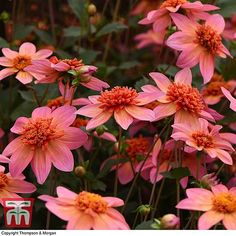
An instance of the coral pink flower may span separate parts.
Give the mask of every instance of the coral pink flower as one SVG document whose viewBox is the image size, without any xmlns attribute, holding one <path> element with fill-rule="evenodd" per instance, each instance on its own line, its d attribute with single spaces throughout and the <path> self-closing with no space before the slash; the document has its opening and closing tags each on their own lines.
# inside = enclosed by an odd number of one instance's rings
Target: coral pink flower
<svg viewBox="0 0 236 236">
<path fill-rule="evenodd" d="M 20 81 L 21 83 L 26 84 L 30 83 L 35 75 L 34 71 L 28 70 L 26 72 L 25 68 L 33 63 L 34 61 L 44 59 L 48 57 L 52 54 L 52 51 L 47 49 L 43 49 L 36 52 L 36 47 L 31 43 L 26 42 L 21 45 L 19 49 L 19 52 L 13 51 L 11 49 L 7 48 L 3 48 L 2 51 L 4 57 L 0 57 L 0 65 L 8 67 L 0 71 L 0 80 L 1 80 L 11 75 L 16 74 L 16 79 Z M 36 65 L 37 67 L 37 62 Z"/>
<path fill-rule="evenodd" d="M 2 166 L 0 166 L 0 204 L 3 204 L 2 198 L 19 198 L 20 196 L 16 194 L 19 193 L 34 193 L 32 192 L 36 191 L 36 187 L 32 184 L 28 182 L 24 181 L 24 177 L 23 175 L 19 175 L 14 177 L 12 177 L 10 173 L 3 173 L 5 172 L 5 168 Z"/>
<path fill-rule="evenodd" d="M 170 15 L 174 22 L 180 31 L 173 34 L 169 37 L 166 43 L 170 47 L 179 51 L 182 51 L 177 61 L 177 66 L 183 68 L 187 67 L 191 68 L 199 63 L 201 73 L 204 79 L 204 83 L 209 82 L 213 75 L 214 71 L 215 57 L 218 56 L 224 58 L 227 56 L 225 55 L 231 56 L 229 51 L 227 49 L 222 43 L 221 33 L 223 32 L 225 25 L 224 19 L 221 15 L 217 14 L 207 17 L 205 24 L 200 24 L 180 14 L 175 13 Z"/>
<path fill-rule="evenodd" d="M 126 139 L 124 145 L 125 143 L 125 148 L 124 152 L 120 156 L 120 160 L 124 160 L 118 165 L 118 179 L 121 184 L 126 184 L 130 182 L 134 177 L 136 168 L 141 159 L 144 158 L 146 153 L 147 153 L 148 149 L 151 145 L 151 140 L 152 139 L 140 136 L 134 138 Z M 110 160 L 117 160 L 118 156 L 117 155 L 113 155 L 113 156 L 109 158 L 102 164 L 101 168 L 103 168 L 106 163 Z M 114 165 L 111 169 L 111 171 L 116 170 L 116 165 Z"/>
<path fill-rule="evenodd" d="M 38 198 L 46 202 L 46 208 L 54 214 L 63 220 L 68 221 L 67 228 L 69 230 L 88 230 L 92 229 L 97 230 L 128 230 L 129 227 L 124 218 L 114 207 L 118 207 L 124 204 L 123 200 L 113 197 L 103 197 L 97 194 L 92 193 L 84 191 L 77 194 L 63 187 L 57 187 L 57 192 L 58 198 L 54 198 L 50 196 L 46 195 L 42 195 Z"/>
<path fill-rule="evenodd" d="M 155 32 L 152 30 L 147 31 L 147 32 L 136 35 L 134 39 L 138 42 L 137 47 L 139 49 L 152 45 L 159 45 L 163 44 L 165 33 L 166 32 Z"/>
<path fill-rule="evenodd" d="M 93 118 L 87 123 L 86 129 L 92 129 L 97 127 L 105 123 L 110 119 L 113 114 L 116 121 L 122 128 L 126 130 L 134 120 L 134 118 L 140 120 L 145 120 L 150 121 L 154 119 L 154 114 L 152 110 L 146 108 L 141 106 L 151 102 L 151 101 L 155 100 L 158 94 L 147 96 L 141 93 L 139 93 L 134 89 L 126 87 L 121 87 L 117 86 L 109 91 L 108 90 L 101 92 L 101 96 L 90 96 L 89 99 L 92 104 L 83 107 L 78 110 L 77 114 Z"/>
<path fill-rule="evenodd" d="M 14 125 L 11 129 L 12 132 L 20 135 L 10 143 L 7 146 L 3 152 L 3 155 L 12 157 L 9 165 L 10 173 L 14 176 L 19 175 L 28 165 L 31 161 L 31 166 L 37 178 L 38 183 L 42 184 L 46 179 L 51 169 L 52 163 L 57 169 L 68 172 L 73 170 L 74 162 L 72 152 L 70 151 L 78 148 L 84 144 L 87 140 L 87 134 L 78 128 L 70 127 L 70 126 L 74 121 L 76 117 L 75 113 L 76 109 L 74 107 L 66 106 L 62 106 L 53 111 L 47 107 L 36 108 L 33 112 L 31 118 L 21 117 L 17 119 Z"/>
<path fill-rule="evenodd" d="M 221 90 L 221 87 L 223 87 L 232 91 L 236 88 L 236 81 L 234 80 L 224 81 L 224 80 L 223 76 L 216 73 L 215 72 L 210 82 L 206 85 L 205 85 L 201 91 L 201 93 L 203 96 L 204 100 L 207 104 L 211 105 L 218 104 L 216 103 L 220 102 L 221 98 L 224 97 L 224 96 Z"/>
<path fill-rule="evenodd" d="M 187 15 L 191 18 L 200 19 L 206 19 L 209 15 L 206 11 L 211 11 L 219 9 L 218 7 L 208 4 L 203 4 L 199 1 L 194 2 L 192 3 L 186 0 L 165 0 L 161 5 L 159 9 L 157 10 L 150 11 L 144 19 L 139 22 L 141 24 L 145 25 L 149 24 L 153 24 L 153 30 L 157 32 L 161 32 L 167 28 L 171 23 L 171 13 L 177 12 L 180 10 L 185 10 Z"/>
<path fill-rule="evenodd" d="M 189 210 L 200 211 L 204 211 L 205 213 L 201 215 L 198 221 L 198 229 L 203 230 L 209 229 L 213 226 L 221 221 L 227 230 L 236 230 L 236 188 L 234 187 L 228 190 L 226 186 L 220 184 L 215 186 L 211 187 L 211 191 L 205 189 L 199 188 L 191 188 L 186 190 L 187 198 L 182 200 L 177 204 L 176 208 Z"/>
<path fill-rule="evenodd" d="M 234 14 L 231 18 L 231 19 L 226 21 L 225 29 L 224 30 L 222 34 L 222 36 L 226 39 L 231 40 L 235 40 L 236 38 L 236 14 Z"/>
<path fill-rule="evenodd" d="M 105 88 L 109 88 L 110 86 L 105 82 L 98 79 L 93 76 L 93 73 L 95 73 L 97 69 L 95 66 L 88 65 L 84 65 L 82 61 L 75 58 L 73 59 L 67 59 L 59 60 L 57 57 L 53 56 L 55 57 L 51 57 L 49 61 L 37 62 L 36 63 L 32 65 L 27 67 L 27 70 L 33 71 L 37 73 L 41 72 L 41 76 L 35 77 L 38 81 L 38 83 L 53 83 L 57 80 L 64 77 L 66 72 L 67 73 L 69 74 L 74 78 L 72 79 L 76 79 L 79 84 L 83 85 L 83 86 L 96 91 L 100 91 Z M 40 63 L 40 67 L 39 69 L 39 65 Z"/>
<path fill-rule="evenodd" d="M 232 165 L 232 158 L 229 153 L 229 151 L 235 151 L 231 144 L 221 137 L 219 131 L 223 127 L 218 125 L 210 126 L 208 122 L 201 118 L 198 121 L 198 122 L 186 124 L 176 124 L 172 125 L 175 130 L 171 137 L 176 140 L 180 140 L 185 141 L 187 145 L 199 151 L 203 151 L 208 154 L 212 158 L 219 158 L 223 162 L 227 164 Z"/>
<path fill-rule="evenodd" d="M 160 93 L 159 88 L 163 94 L 157 98 L 160 103 L 154 110 L 156 117 L 156 121 L 169 116 L 175 114 L 175 122 L 180 123 L 185 123 L 194 122 L 197 118 L 202 117 L 214 121 L 212 114 L 208 111 L 207 107 L 204 102 L 203 98 L 199 91 L 191 86 L 192 81 L 192 77 L 191 70 L 186 68 L 178 72 L 175 76 L 174 83 L 169 80 L 166 76 L 162 74 L 157 72 L 153 72 L 149 74 L 155 82 L 158 87 L 157 89 L 155 86 L 150 85 L 146 85 L 141 88 L 145 93 L 151 95 L 156 93 Z"/>
<path fill-rule="evenodd" d="M 223 88 L 221 88 L 223 93 L 225 96 L 230 102 L 230 108 L 234 111 L 236 112 L 236 100 L 231 94 L 228 90 L 222 87 Z"/>
</svg>

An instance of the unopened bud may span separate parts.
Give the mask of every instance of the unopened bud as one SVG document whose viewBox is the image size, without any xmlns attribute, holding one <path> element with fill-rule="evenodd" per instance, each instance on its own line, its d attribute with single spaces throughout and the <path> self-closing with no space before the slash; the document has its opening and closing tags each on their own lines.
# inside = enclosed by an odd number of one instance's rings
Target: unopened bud
<svg viewBox="0 0 236 236">
<path fill-rule="evenodd" d="M 151 206 L 149 205 L 142 205 L 138 207 L 137 210 L 140 214 L 140 215 L 145 216 L 149 215 L 149 214 L 151 210 Z"/>
<path fill-rule="evenodd" d="M 86 169 L 82 166 L 77 166 L 74 171 L 75 175 L 79 177 L 83 177 L 86 173 Z"/>
<path fill-rule="evenodd" d="M 101 125 L 97 127 L 96 130 L 98 136 L 103 135 L 101 134 L 105 134 L 103 133 L 108 129 L 103 125 Z"/>
<path fill-rule="evenodd" d="M 214 174 L 216 173 L 209 173 L 211 174 L 207 174 L 202 177 L 200 181 L 201 185 L 204 187 L 209 189 L 214 186 L 218 184 L 219 182 L 216 175 Z"/>
<path fill-rule="evenodd" d="M 95 15 L 97 11 L 97 9 L 95 5 L 93 4 L 89 4 L 88 9 L 88 14 L 91 16 Z"/>
<path fill-rule="evenodd" d="M 163 216 L 160 220 L 161 224 L 161 228 L 164 229 L 179 229 L 180 224 L 180 220 L 179 217 L 175 216 L 177 215 L 171 214 L 167 214 Z"/>
</svg>

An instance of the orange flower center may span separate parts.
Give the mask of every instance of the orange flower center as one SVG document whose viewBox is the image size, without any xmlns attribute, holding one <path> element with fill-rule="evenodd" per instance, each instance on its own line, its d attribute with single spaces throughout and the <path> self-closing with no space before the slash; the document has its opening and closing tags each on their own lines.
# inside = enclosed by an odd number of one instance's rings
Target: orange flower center
<svg viewBox="0 0 236 236">
<path fill-rule="evenodd" d="M 207 50 L 207 52 L 211 53 L 212 54 L 216 54 L 220 47 L 222 42 L 222 38 L 221 37 L 217 32 L 216 30 L 215 30 L 211 27 L 207 25 L 202 25 L 200 26 L 199 26 L 196 32 L 196 38 L 195 42 Z"/>
<path fill-rule="evenodd" d="M 88 209 L 90 209 L 99 214 L 100 213 L 104 213 L 106 212 L 108 208 L 108 204 L 100 195 L 84 191 L 80 193 L 79 193 L 75 201 L 77 207 L 80 211 L 84 211 Z"/>
<path fill-rule="evenodd" d="M 156 101 L 154 101 L 150 103 L 145 105 L 146 108 L 153 110 L 154 109 L 159 105 L 160 105 L 160 102 Z"/>
<path fill-rule="evenodd" d="M 88 121 L 87 119 L 78 118 L 73 122 L 74 123 L 70 126 L 79 128 L 84 126 L 85 127 L 87 125 Z"/>
<path fill-rule="evenodd" d="M 30 65 L 31 65 L 31 58 L 27 56 L 17 56 L 17 57 L 13 59 L 13 63 L 14 67 L 15 68 L 19 70 L 22 70 L 26 67 Z"/>
<path fill-rule="evenodd" d="M 231 213 L 236 212 L 236 195 L 232 193 L 228 192 L 229 193 L 220 193 L 216 195 L 213 199 L 213 209 L 218 212 L 228 214 L 226 213 Z"/>
<path fill-rule="evenodd" d="M 126 149 L 125 149 L 131 161 L 136 161 L 137 159 L 137 155 L 142 155 L 146 153 L 148 149 L 149 145 L 149 143 L 147 139 L 141 136 L 140 137 L 129 139 L 128 139 L 125 141 L 127 145 Z"/>
<path fill-rule="evenodd" d="M 63 136 L 64 132 L 62 130 L 58 131 L 55 127 L 57 126 L 52 124 L 52 118 L 38 118 L 35 120 L 31 120 L 24 126 L 22 131 L 21 134 L 21 141 L 26 145 L 31 145 L 33 149 L 37 148 L 35 147 L 46 148 L 49 141 L 52 140 L 56 139 Z"/>
<path fill-rule="evenodd" d="M 195 141 L 198 147 L 209 148 L 213 148 L 214 146 L 213 142 L 213 138 L 209 135 L 201 132 L 196 132 L 198 133 L 194 133 L 193 132 L 192 137 Z"/>
<path fill-rule="evenodd" d="M 6 174 L 2 173 L 0 173 L 0 189 L 6 186 L 8 182 L 8 176 L 7 178 Z"/>
<path fill-rule="evenodd" d="M 101 104 L 100 108 L 101 107 L 103 109 L 112 109 L 114 110 L 119 109 L 117 110 L 122 109 L 126 106 L 131 105 L 135 105 L 136 103 L 135 99 L 137 98 L 138 94 L 136 90 L 132 88 L 115 86 L 112 90 L 109 91 L 107 90 L 101 93 L 100 98 L 99 96 L 98 100 Z"/>
<path fill-rule="evenodd" d="M 173 7 L 175 8 L 176 7 L 179 5 L 181 5 L 187 2 L 187 0 L 166 0 L 161 4 L 160 8 Z"/>
<path fill-rule="evenodd" d="M 60 97 L 53 99 L 48 100 L 47 102 L 47 106 L 51 108 L 57 108 L 64 105 L 64 104 L 68 104 L 70 102 L 66 100 L 64 102 L 64 100 L 63 96 L 60 96 Z"/>
<path fill-rule="evenodd" d="M 205 107 L 203 99 L 201 95 L 197 89 L 185 84 L 173 83 L 168 87 L 167 94 L 168 99 L 176 104 L 178 109 L 183 109 L 183 110 L 199 114 Z"/>
<path fill-rule="evenodd" d="M 83 61 L 81 59 L 79 60 L 76 58 L 72 59 L 67 59 L 61 60 L 70 66 L 72 68 L 70 69 L 74 69 L 78 67 L 84 66 Z"/>
</svg>

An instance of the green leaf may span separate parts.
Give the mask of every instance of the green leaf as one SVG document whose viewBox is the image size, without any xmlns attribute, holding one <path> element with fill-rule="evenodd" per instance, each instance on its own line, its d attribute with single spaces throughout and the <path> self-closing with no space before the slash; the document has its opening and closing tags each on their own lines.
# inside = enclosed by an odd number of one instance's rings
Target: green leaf
<svg viewBox="0 0 236 236">
<path fill-rule="evenodd" d="M 91 186 L 93 190 L 98 190 L 105 191 L 106 189 L 106 184 L 105 184 L 101 181 L 99 180 L 97 180 L 91 183 L 93 184 Z"/>
<path fill-rule="evenodd" d="M 174 77 L 175 75 L 179 70 L 178 68 L 174 66 L 170 66 L 166 64 L 160 64 L 157 69 L 158 69 L 158 71 L 162 72 L 160 73 L 164 72 L 166 75 Z"/>
<path fill-rule="evenodd" d="M 29 25 L 17 24 L 14 28 L 14 30 L 13 35 L 14 39 L 23 39 L 25 38 L 33 31 L 34 27 L 33 25 Z"/>
<path fill-rule="evenodd" d="M 137 225 L 135 229 L 138 230 L 153 230 L 153 227 L 151 225 L 153 224 L 153 220 L 148 220 L 150 221 L 145 221 L 138 225 Z"/>
<path fill-rule="evenodd" d="M 80 27 L 72 26 L 71 27 L 65 28 L 64 31 L 64 36 L 67 37 L 78 37 L 82 36 L 81 28 Z"/>
<path fill-rule="evenodd" d="M 95 62 L 96 57 L 101 53 L 100 51 L 96 51 L 82 48 L 80 48 L 79 53 L 80 58 L 84 60 L 83 61 L 85 64 L 89 64 L 93 62 L 94 60 Z"/>
<path fill-rule="evenodd" d="M 63 59 L 68 58 L 72 58 L 72 55 L 71 55 L 65 51 L 60 49 L 56 49 L 58 50 L 54 51 L 59 57 Z"/>
<path fill-rule="evenodd" d="M 80 21 L 80 22 L 83 26 L 87 20 L 88 16 L 86 0 L 68 0 L 68 3 L 74 13 Z"/>
<path fill-rule="evenodd" d="M 162 175 L 166 178 L 179 180 L 187 176 L 190 176 L 191 174 L 188 168 L 186 167 L 178 167 L 180 168 L 176 168 L 171 171 L 162 172 L 161 175 Z"/>
<path fill-rule="evenodd" d="M 104 26 L 100 29 L 96 35 L 96 37 L 100 37 L 113 32 L 117 32 L 123 30 L 127 28 L 127 26 L 121 23 L 113 22 L 114 23 L 110 23 Z"/>
<path fill-rule="evenodd" d="M 0 38 L 0 48 L 7 47 L 9 47 L 9 43 L 4 39 L 1 37 Z"/>
<path fill-rule="evenodd" d="M 18 91 L 21 96 L 25 101 L 34 102 L 34 97 L 33 99 L 32 92 L 30 91 L 22 91 L 20 90 Z"/>
<path fill-rule="evenodd" d="M 35 33 L 44 43 L 49 44 L 53 44 L 53 40 L 51 36 L 48 32 L 41 30 L 35 29 L 34 31 Z"/>
<path fill-rule="evenodd" d="M 144 78 L 140 80 L 135 83 L 135 89 L 139 91 L 141 90 L 141 87 L 147 84 L 150 84 L 151 82 L 148 78 L 144 77 Z"/>
<path fill-rule="evenodd" d="M 122 63 L 119 67 L 121 69 L 129 69 L 139 65 L 140 63 L 137 61 L 130 61 Z"/>
</svg>

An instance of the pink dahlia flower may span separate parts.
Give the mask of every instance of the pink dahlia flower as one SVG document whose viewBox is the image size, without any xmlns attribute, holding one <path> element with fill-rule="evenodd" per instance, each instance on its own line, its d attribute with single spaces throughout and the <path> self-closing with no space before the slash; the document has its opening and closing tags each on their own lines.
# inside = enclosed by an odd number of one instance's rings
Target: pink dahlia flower
<svg viewBox="0 0 236 236">
<path fill-rule="evenodd" d="M 19 52 L 14 51 L 8 48 L 3 48 L 2 51 L 4 57 L 0 57 L 0 65 L 1 65 L 8 68 L 6 68 L 0 71 L 0 80 L 1 80 L 11 75 L 16 74 L 16 79 L 20 81 L 21 83 L 26 84 L 30 83 L 33 79 L 34 76 L 38 76 L 34 72 L 34 71 L 29 70 L 25 70 L 25 68 L 33 63 L 37 60 L 40 60 L 45 59 L 51 55 L 52 51 L 47 49 L 43 49 L 36 52 L 36 47 L 32 43 L 26 42 L 21 45 L 19 49 Z M 37 66 L 37 62 L 35 65 Z"/>
<path fill-rule="evenodd" d="M 77 115 L 78 114 L 92 118 L 87 124 L 86 129 L 92 129 L 97 127 L 107 122 L 111 118 L 113 114 L 116 121 L 122 128 L 126 130 L 134 120 L 134 118 L 140 120 L 152 121 L 155 117 L 153 111 L 141 106 L 147 104 L 156 99 L 157 95 L 148 96 L 144 95 L 146 94 L 138 93 L 134 88 L 122 87 L 117 86 L 109 91 L 107 90 L 103 92 L 98 96 L 90 96 L 89 99 L 92 104 L 84 106 L 77 111 Z"/>
<path fill-rule="evenodd" d="M 25 178 L 22 174 L 14 177 L 12 177 L 10 173 L 3 173 L 5 172 L 5 168 L 2 166 L 0 166 L 0 204 L 3 204 L 2 198 L 17 198 L 21 197 L 16 193 L 34 193 L 32 192 L 36 191 L 36 187 L 32 184 L 28 182 L 24 181 L 24 177 Z"/>
<path fill-rule="evenodd" d="M 175 76 L 174 82 L 172 82 L 163 74 L 157 72 L 153 72 L 149 74 L 155 82 L 158 88 L 152 85 L 143 85 L 142 89 L 146 95 L 150 94 L 151 97 L 154 94 L 162 94 L 156 99 L 160 103 L 154 110 L 156 118 L 155 120 L 159 120 L 172 115 L 175 114 L 175 123 L 186 123 L 193 122 L 197 120 L 197 118 L 202 117 L 214 121 L 214 118 L 204 102 L 203 98 L 199 91 L 191 86 L 192 80 L 192 76 L 191 71 L 188 67 L 178 72 Z"/>
<path fill-rule="evenodd" d="M 223 127 L 218 125 L 210 126 L 208 122 L 201 118 L 196 123 L 182 124 L 181 123 L 172 125 L 175 130 L 171 137 L 176 140 L 180 140 L 184 141 L 189 146 L 199 151 L 203 151 L 208 154 L 212 158 L 219 158 L 223 162 L 230 165 L 233 163 L 232 158 L 229 153 L 229 151 L 235 151 L 231 144 L 220 136 L 219 130 Z"/>
<path fill-rule="evenodd" d="M 217 56 L 224 58 L 227 56 L 231 56 L 227 48 L 222 44 L 222 40 L 221 35 L 224 29 L 225 25 L 224 19 L 221 15 L 217 14 L 209 16 L 206 20 L 204 24 L 200 24 L 180 14 L 175 13 L 170 15 L 174 22 L 180 31 L 173 34 L 169 37 L 166 43 L 170 47 L 178 51 L 182 51 L 177 61 L 177 66 L 183 68 L 187 67 L 191 68 L 199 63 L 200 69 L 202 75 L 204 80 L 204 84 L 210 81 L 214 73 L 215 62 L 214 61 Z"/>
<path fill-rule="evenodd" d="M 92 193 L 84 191 L 77 194 L 63 187 L 57 187 L 57 193 L 58 197 L 56 198 L 46 195 L 42 195 L 38 198 L 46 202 L 46 208 L 54 214 L 63 220 L 68 221 L 67 228 L 69 230 L 88 230 L 92 229 L 97 230 L 128 230 L 129 227 L 121 213 L 112 207 L 118 207 L 124 204 L 123 200 L 113 197 L 103 197 L 97 194 Z"/>
<path fill-rule="evenodd" d="M 55 56 L 50 58 L 50 60 L 44 61 L 38 61 L 32 65 L 27 67 L 27 69 L 41 75 L 35 77 L 38 83 L 53 83 L 58 80 L 64 77 L 65 73 L 69 73 L 74 79 L 77 79 L 77 82 L 85 87 L 96 91 L 100 91 L 105 88 L 111 87 L 105 82 L 98 79 L 93 76 L 97 69 L 97 67 L 89 65 L 84 65 L 82 61 L 75 58 L 73 59 L 66 59 L 60 60 Z"/>
<path fill-rule="evenodd" d="M 75 113 L 76 109 L 74 107 L 66 106 L 62 106 L 53 111 L 47 107 L 36 108 L 33 112 L 31 118 L 21 117 L 17 119 L 14 125 L 11 129 L 11 132 L 18 134 L 19 136 L 10 143 L 7 146 L 3 152 L 3 155 L 7 156 L 11 156 L 9 167 L 12 176 L 18 176 L 31 162 L 31 167 L 37 178 L 38 183 L 42 184 L 46 179 L 51 169 L 52 163 L 57 169 L 69 172 L 73 170 L 74 164 L 73 156 L 71 150 L 77 149 L 87 141 L 87 134 L 78 128 L 70 127 L 70 126 L 74 121 L 76 117 Z"/>
<path fill-rule="evenodd" d="M 234 111 L 236 112 L 236 100 L 231 94 L 228 90 L 222 87 L 221 89 L 226 98 L 230 101 L 230 108 Z"/>
<path fill-rule="evenodd" d="M 200 211 L 206 212 L 200 216 L 198 222 L 198 229 L 202 230 L 206 230 L 217 224 L 218 224 L 221 220 L 226 229 L 231 230 L 236 230 L 236 188 L 234 187 L 228 190 L 226 186 L 219 184 L 211 187 L 211 191 L 206 189 L 198 188 L 191 188 L 186 190 L 187 198 L 182 200 L 177 204 L 176 208 L 189 210 Z"/>
<path fill-rule="evenodd" d="M 171 13 L 174 13 L 179 11 L 180 10 L 184 10 L 189 17 L 195 19 L 206 19 L 209 15 L 206 11 L 211 11 L 219 9 L 218 7 L 208 4 L 203 4 L 199 1 L 193 2 L 193 3 L 186 0 L 166 0 L 161 4 L 159 9 L 150 11 L 144 19 L 139 22 L 141 25 L 153 24 L 153 30 L 156 32 L 161 32 L 167 28 L 171 23 Z"/>
</svg>

